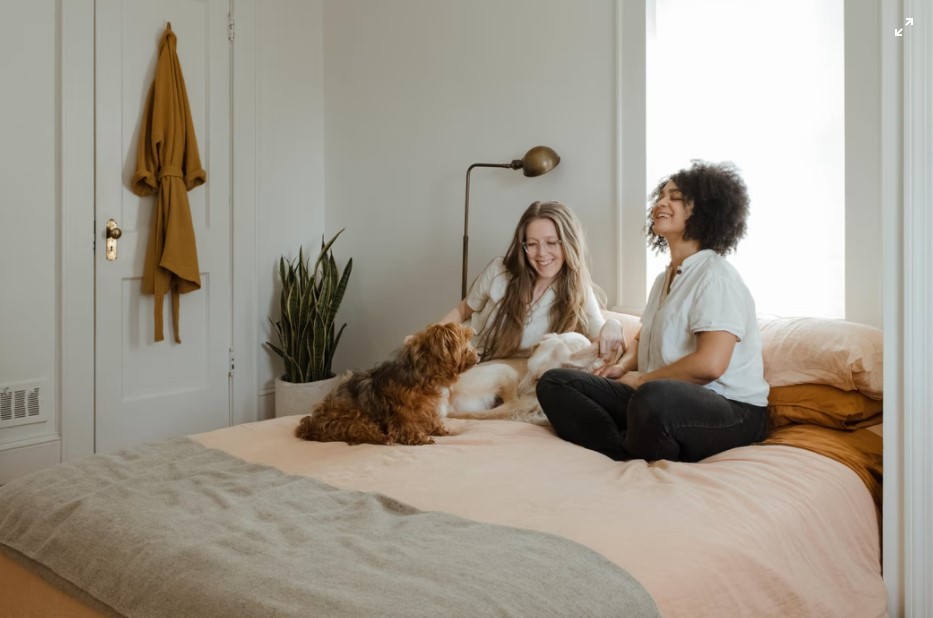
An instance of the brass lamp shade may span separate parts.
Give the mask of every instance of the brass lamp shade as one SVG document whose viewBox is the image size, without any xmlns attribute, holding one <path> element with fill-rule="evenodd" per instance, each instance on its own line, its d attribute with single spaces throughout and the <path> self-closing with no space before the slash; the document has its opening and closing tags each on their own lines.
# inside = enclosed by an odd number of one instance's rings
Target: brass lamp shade
<svg viewBox="0 0 933 618">
<path fill-rule="evenodd" d="M 560 163 L 560 156 L 552 149 L 546 146 L 535 146 L 529 150 L 521 160 L 517 160 L 512 162 L 513 169 L 521 168 L 525 177 L 534 177 L 542 175 L 550 171 Z M 517 161 L 518 167 L 515 166 Z"/>
<path fill-rule="evenodd" d="M 470 174 L 475 167 L 491 167 L 510 168 L 514 170 L 522 169 L 525 177 L 536 177 L 547 173 L 559 164 L 561 158 L 554 150 L 546 146 L 540 145 L 529 149 L 522 159 L 515 159 L 508 163 L 495 164 L 489 163 L 475 163 L 469 166 L 466 175 L 466 180 L 462 268 L 461 299 L 466 298 L 467 284 L 467 269 L 469 238 L 468 233 L 469 211 L 470 181 Z"/>
</svg>

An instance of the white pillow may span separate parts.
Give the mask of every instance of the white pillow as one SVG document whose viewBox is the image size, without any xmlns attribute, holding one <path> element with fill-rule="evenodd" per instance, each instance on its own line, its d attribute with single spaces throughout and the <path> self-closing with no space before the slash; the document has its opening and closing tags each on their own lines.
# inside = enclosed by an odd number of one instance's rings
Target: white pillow
<svg viewBox="0 0 933 618">
<path fill-rule="evenodd" d="M 760 322 L 762 341 L 765 380 L 773 387 L 801 384 L 825 384 L 847 391 L 856 390 L 873 399 L 883 399 L 883 334 L 881 330 L 870 326 L 843 320 L 816 318 L 762 318 Z"/>
</svg>

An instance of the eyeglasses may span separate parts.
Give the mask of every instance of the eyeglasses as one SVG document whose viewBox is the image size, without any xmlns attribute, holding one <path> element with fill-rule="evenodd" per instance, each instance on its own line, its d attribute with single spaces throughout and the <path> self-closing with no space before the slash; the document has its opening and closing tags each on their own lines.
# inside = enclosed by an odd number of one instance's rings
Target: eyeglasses
<svg viewBox="0 0 933 618">
<path fill-rule="evenodd" d="M 542 251 L 552 254 L 556 252 L 561 245 L 561 239 L 554 239 L 552 240 L 547 240 L 541 243 L 535 241 L 531 242 L 522 242 L 522 246 L 526 253 L 539 253 Z"/>
</svg>

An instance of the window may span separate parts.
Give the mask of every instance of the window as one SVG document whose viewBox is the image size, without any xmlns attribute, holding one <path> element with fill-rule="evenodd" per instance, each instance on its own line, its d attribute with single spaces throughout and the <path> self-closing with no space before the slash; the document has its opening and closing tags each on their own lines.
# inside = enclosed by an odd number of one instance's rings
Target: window
<svg viewBox="0 0 933 618">
<path fill-rule="evenodd" d="M 734 162 L 742 171 L 752 197 L 748 235 L 728 258 L 739 270 L 754 296 L 759 314 L 845 317 L 844 65 L 843 0 L 647 0 L 647 185 L 651 190 L 662 177 L 689 165 L 691 159 Z M 667 253 L 657 256 L 649 250 L 647 261 L 648 287 L 668 261 Z"/>
</svg>

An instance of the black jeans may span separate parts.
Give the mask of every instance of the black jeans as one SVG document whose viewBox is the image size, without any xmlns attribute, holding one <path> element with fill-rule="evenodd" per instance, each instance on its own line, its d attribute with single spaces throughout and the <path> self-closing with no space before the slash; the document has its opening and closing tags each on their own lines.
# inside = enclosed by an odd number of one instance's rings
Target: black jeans
<svg viewBox="0 0 933 618">
<path fill-rule="evenodd" d="M 697 461 L 728 449 L 765 440 L 768 430 L 768 408 L 730 400 L 704 387 L 679 380 L 660 380 L 648 382 L 635 390 L 614 380 L 571 369 L 554 369 L 546 372 L 537 383 L 537 396 L 542 409 L 559 437 L 617 460 L 638 459 L 654 460 Z"/>
</svg>

